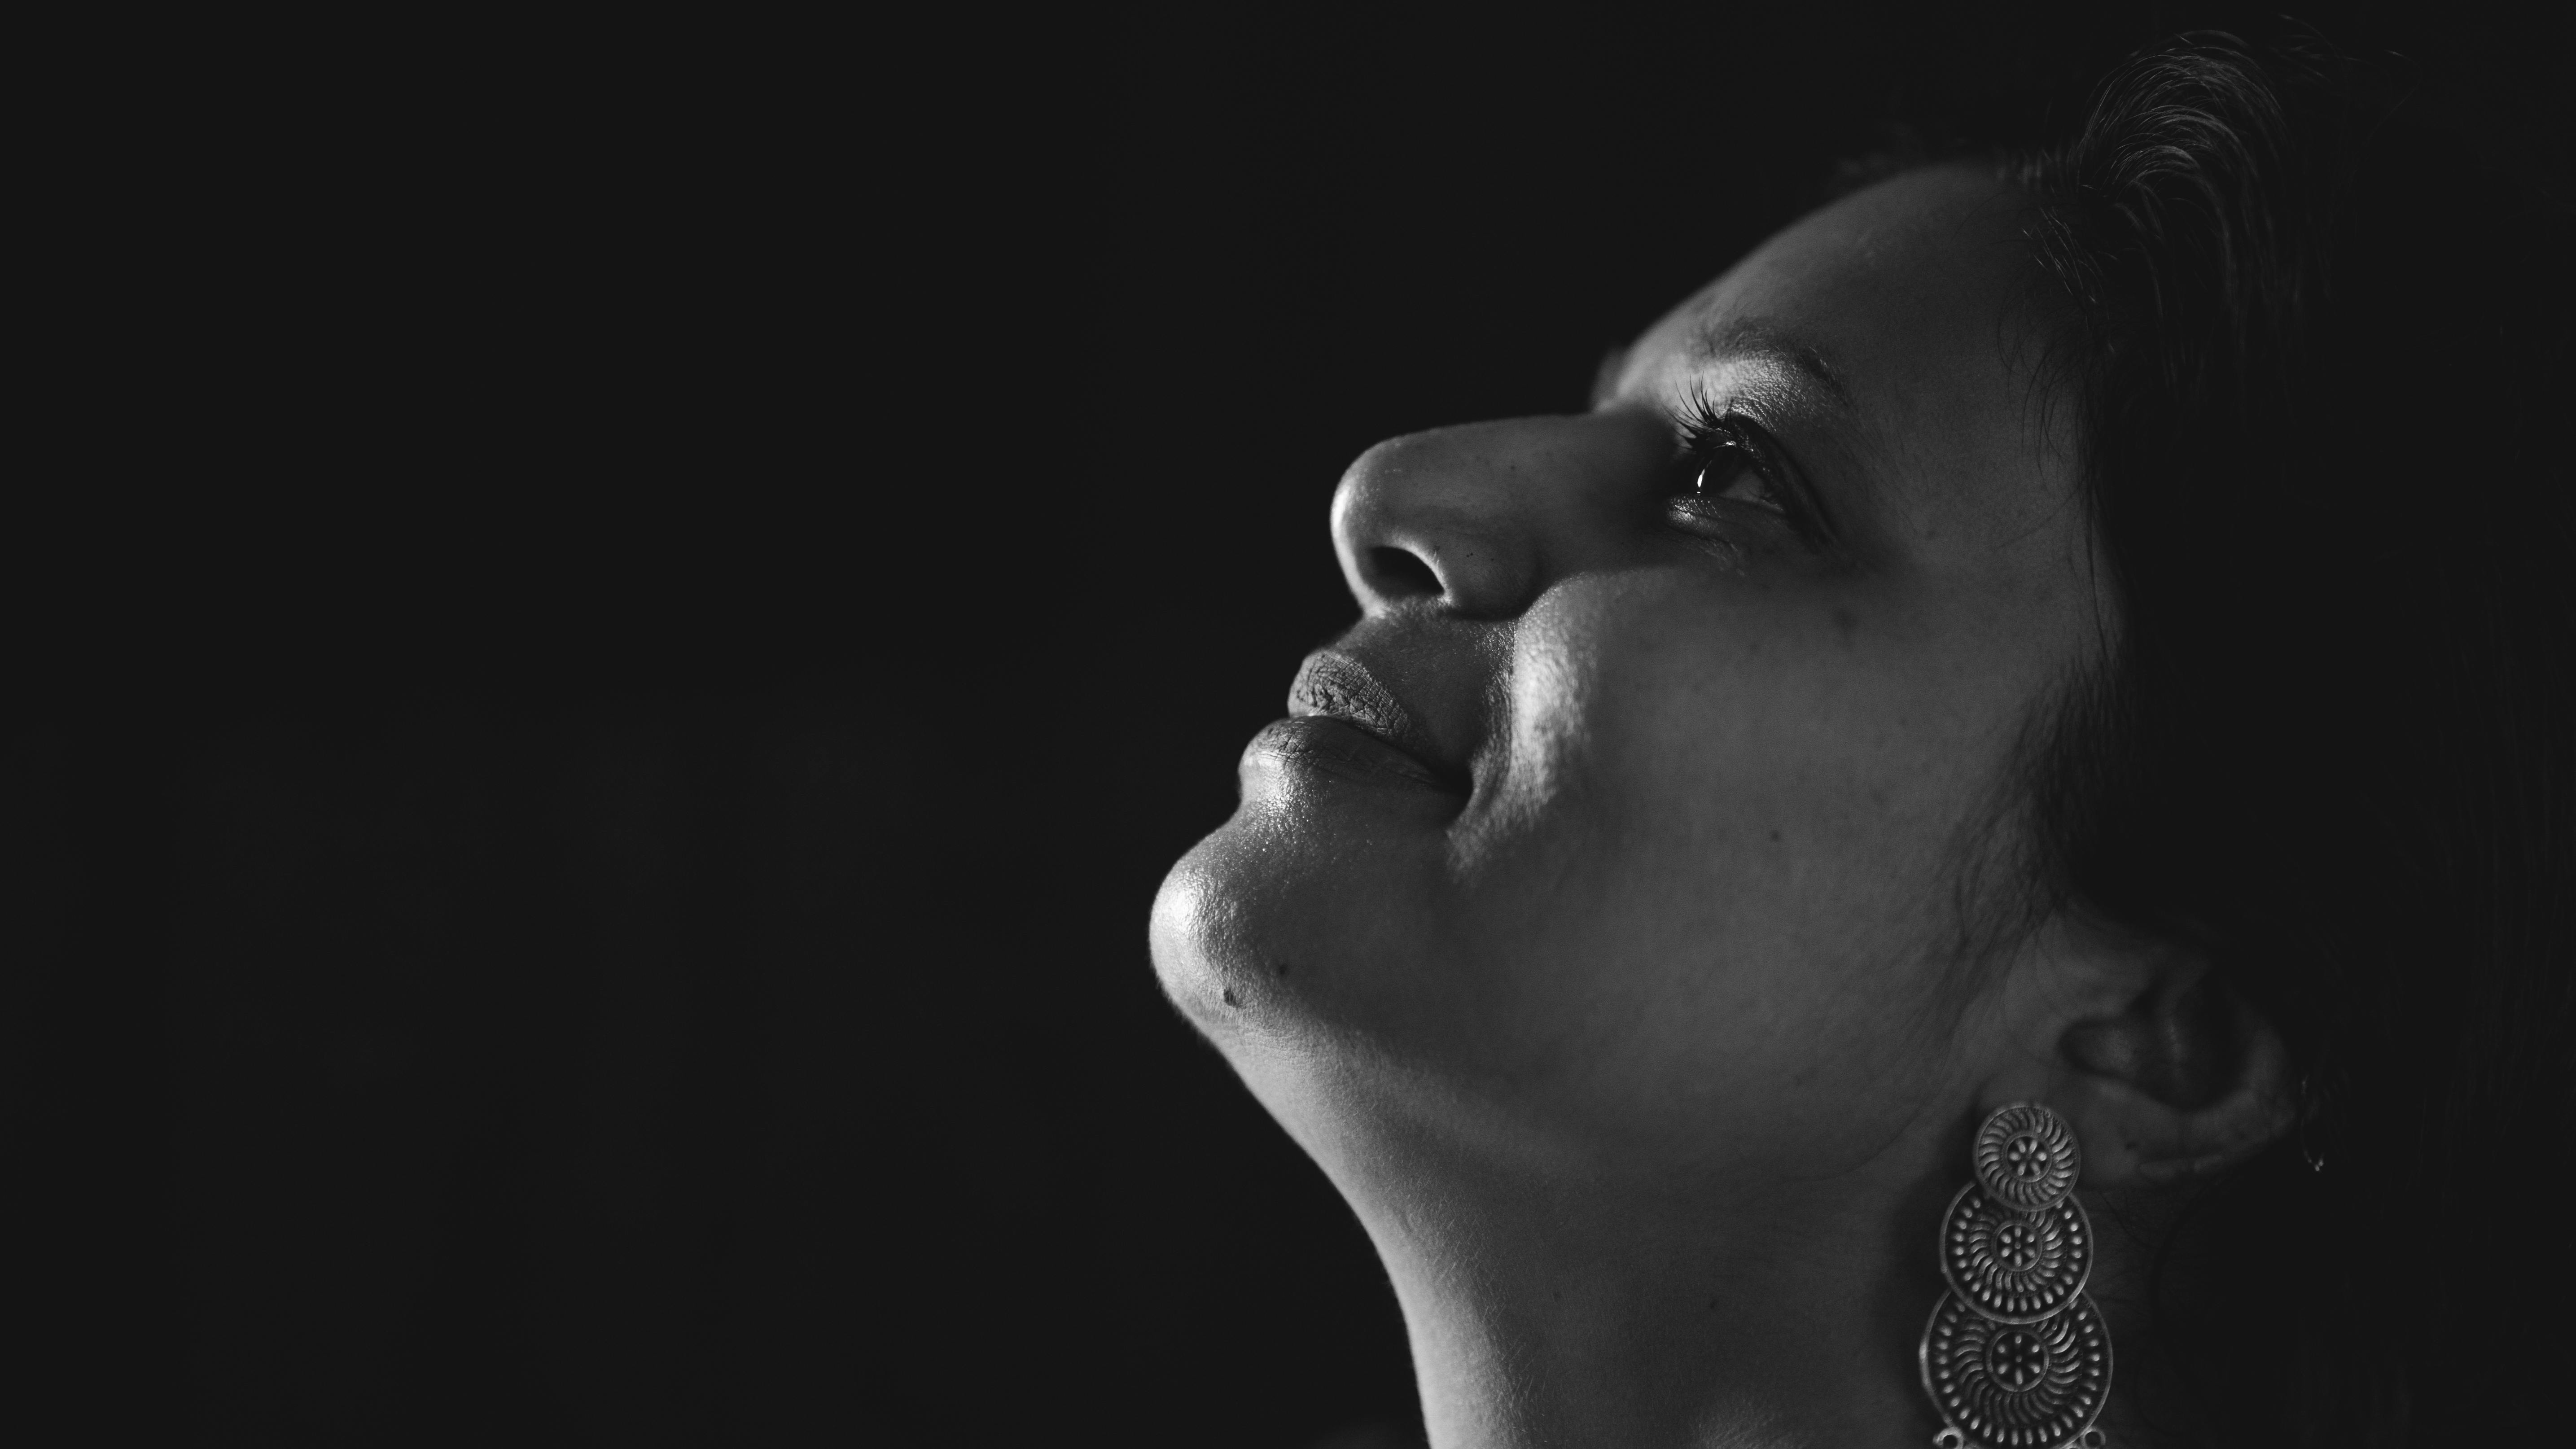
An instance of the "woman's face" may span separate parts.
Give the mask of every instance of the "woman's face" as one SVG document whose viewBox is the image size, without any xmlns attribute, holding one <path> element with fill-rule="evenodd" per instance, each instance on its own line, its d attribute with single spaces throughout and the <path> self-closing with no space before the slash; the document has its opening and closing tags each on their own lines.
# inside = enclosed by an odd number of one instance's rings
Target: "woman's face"
<svg viewBox="0 0 2576 1449">
<path fill-rule="evenodd" d="M 1677 1189 L 1848 1167 L 1925 1104 L 1974 1090 L 1976 1001 L 1950 969 L 1971 904 L 2004 870 L 1981 871 L 2020 729 L 2103 629 L 2071 461 L 2049 432 L 2016 302 L 2029 267 L 2016 194 L 1982 173 L 1950 168 L 1898 177 L 1798 222 L 1659 322 L 1629 351 L 1592 412 L 1468 425 L 1386 441 L 1353 464 L 1333 500 L 1333 539 L 1363 618 L 1300 673 L 1284 719 L 1245 750 L 1239 810 L 1174 869 L 1157 904 L 1152 938 L 1161 979 L 1275 1113 L 1338 1176 L 1375 1171 L 1425 1144 L 1501 1167 L 1627 1176 Z"/>
</svg>

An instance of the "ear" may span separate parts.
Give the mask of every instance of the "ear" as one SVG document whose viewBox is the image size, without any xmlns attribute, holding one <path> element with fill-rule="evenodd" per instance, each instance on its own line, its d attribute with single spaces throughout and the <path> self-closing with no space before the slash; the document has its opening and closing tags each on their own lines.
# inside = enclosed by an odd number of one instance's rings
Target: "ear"
<svg viewBox="0 0 2576 1449">
<path fill-rule="evenodd" d="M 2067 1118 L 2082 1145 L 2084 1185 L 2099 1188 L 2160 1184 L 2215 1170 L 2248 1158 L 2289 1131 L 2296 1118 L 2295 1090 L 2286 1049 L 2277 1031 L 2196 952 L 2174 946 L 2095 946 L 2078 962 L 2054 963 L 2082 984 L 2076 991 L 2048 993 L 2060 1006 L 2024 1022 L 2024 1040 L 2032 1049 L 2022 1068 L 1990 1085 L 1987 1111 L 2011 1098 L 1999 1094 L 2019 1087 Z"/>
</svg>

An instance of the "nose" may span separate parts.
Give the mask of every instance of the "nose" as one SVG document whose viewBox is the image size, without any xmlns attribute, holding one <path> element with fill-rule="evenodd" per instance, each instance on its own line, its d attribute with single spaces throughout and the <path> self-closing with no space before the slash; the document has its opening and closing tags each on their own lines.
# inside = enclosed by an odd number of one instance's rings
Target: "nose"
<svg viewBox="0 0 2576 1449">
<path fill-rule="evenodd" d="M 1641 469 L 1655 469 L 1665 447 L 1660 427 L 1630 415 L 1598 413 L 1569 417 L 1536 417 L 1447 428 L 1395 438 L 1369 449 L 1345 472 L 1332 503 L 1335 548 L 1347 583 L 1368 617 L 1408 603 L 1429 602 L 1464 618 L 1513 618 L 1558 578 L 1603 561 L 1622 542 L 1624 520 L 1641 494 Z"/>
</svg>

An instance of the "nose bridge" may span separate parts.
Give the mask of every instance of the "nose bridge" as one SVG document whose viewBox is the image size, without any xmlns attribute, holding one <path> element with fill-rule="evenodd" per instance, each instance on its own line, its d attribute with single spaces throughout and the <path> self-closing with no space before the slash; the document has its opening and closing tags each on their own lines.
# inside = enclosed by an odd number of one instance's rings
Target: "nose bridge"
<svg viewBox="0 0 2576 1449">
<path fill-rule="evenodd" d="M 1389 440 L 1369 449 L 1347 470 L 1336 492 L 1332 511 L 1335 546 L 1346 580 L 1365 611 L 1373 614 L 1407 599 L 1430 597 L 1468 617 L 1507 617 L 1518 612 L 1545 587 L 1564 560 L 1581 555 L 1580 535 L 1599 510 L 1593 506 L 1630 451 L 1614 423 L 1598 415 L 1538 417 L 1445 428 Z"/>
</svg>

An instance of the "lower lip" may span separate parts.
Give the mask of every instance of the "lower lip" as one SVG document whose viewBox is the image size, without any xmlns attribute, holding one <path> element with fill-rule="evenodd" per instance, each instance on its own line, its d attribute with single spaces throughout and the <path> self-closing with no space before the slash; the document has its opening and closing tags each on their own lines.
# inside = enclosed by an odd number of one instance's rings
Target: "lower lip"
<svg viewBox="0 0 2576 1449">
<path fill-rule="evenodd" d="M 1453 797 L 1460 793 L 1417 758 L 1365 730 L 1333 717 L 1310 716 L 1276 721 L 1259 732 L 1246 748 L 1242 766 L 1247 773 L 1264 767 L 1369 787 L 1421 791 Z"/>
</svg>

